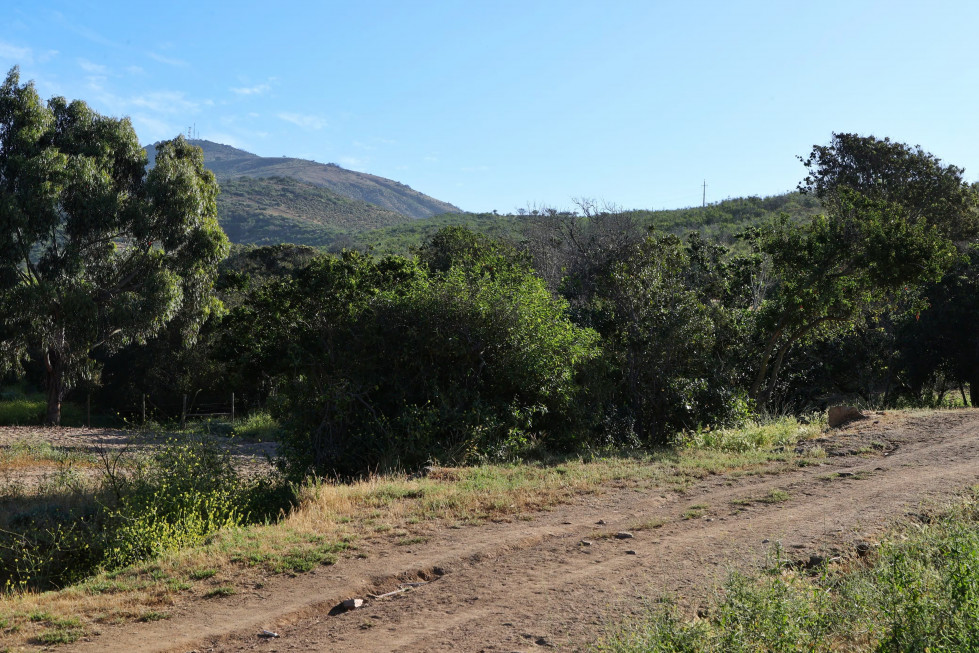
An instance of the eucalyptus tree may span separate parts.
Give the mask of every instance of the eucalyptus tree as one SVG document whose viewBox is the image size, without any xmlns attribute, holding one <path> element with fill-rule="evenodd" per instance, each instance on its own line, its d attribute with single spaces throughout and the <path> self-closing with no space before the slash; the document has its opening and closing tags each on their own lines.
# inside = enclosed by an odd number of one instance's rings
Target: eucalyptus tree
<svg viewBox="0 0 979 653">
<path fill-rule="evenodd" d="M 43 104 L 32 82 L 21 85 L 18 68 L 13 68 L 0 88 L 0 339 L 0 365 L 18 365 L 29 356 L 41 359 L 47 372 L 47 424 L 58 424 L 64 393 L 81 379 L 97 379 L 99 369 L 90 354 L 99 347 L 108 350 L 144 340 L 158 332 L 179 312 L 196 316 L 187 321 L 188 336 L 212 306 L 211 287 L 218 263 L 228 252 L 228 242 L 216 219 L 217 183 L 203 163 L 203 153 L 180 138 L 158 144 L 155 167 L 147 173 L 147 158 L 129 120 L 101 116 L 82 102 L 56 97 Z"/>
</svg>

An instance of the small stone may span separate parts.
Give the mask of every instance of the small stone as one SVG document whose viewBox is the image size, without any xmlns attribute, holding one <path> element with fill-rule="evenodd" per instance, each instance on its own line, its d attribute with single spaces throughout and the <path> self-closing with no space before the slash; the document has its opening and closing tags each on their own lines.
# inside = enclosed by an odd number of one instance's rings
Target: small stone
<svg viewBox="0 0 979 653">
<path fill-rule="evenodd" d="M 344 608 L 349 610 L 361 608 L 364 604 L 364 600 L 357 598 L 351 598 L 343 601 L 342 605 Z"/>
<path fill-rule="evenodd" d="M 855 474 L 852 472 L 839 472 L 838 475 L 839 478 L 846 478 L 853 477 Z"/>
<path fill-rule="evenodd" d="M 762 542 L 764 544 L 770 543 L 770 540 L 768 539 L 763 539 Z"/>
<path fill-rule="evenodd" d="M 627 550 L 625 553 L 628 555 L 637 555 L 637 552 L 634 550 Z"/>
<path fill-rule="evenodd" d="M 260 637 L 269 638 L 278 638 L 280 637 L 278 633 L 265 629 L 263 629 L 259 634 Z"/>
<path fill-rule="evenodd" d="M 596 522 L 596 525 L 606 525 L 607 522 L 605 520 L 601 519 Z"/>
<path fill-rule="evenodd" d="M 634 538 L 634 534 L 630 532 L 626 531 L 622 531 L 615 534 L 615 539 L 629 539 Z"/>
<path fill-rule="evenodd" d="M 580 545 L 585 546 L 591 546 L 592 544 L 592 542 L 588 540 L 581 540 L 580 543 Z"/>
</svg>

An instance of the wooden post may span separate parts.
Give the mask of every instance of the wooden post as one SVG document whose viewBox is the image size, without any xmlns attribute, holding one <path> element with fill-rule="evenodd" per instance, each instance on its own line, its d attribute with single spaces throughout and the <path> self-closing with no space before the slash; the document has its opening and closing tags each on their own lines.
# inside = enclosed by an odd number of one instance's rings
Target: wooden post
<svg viewBox="0 0 979 653">
<path fill-rule="evenodd" d="M 231 422 L 234 423 L 235 419 L 235 394 L 233 391 L 231 394 Z"/>
<path fill-rule="evenodd" d="M 141 421 L 142 425 L 146 425 L 146 396 L 144 392 L 141 396 Z"/>
<path fill-rule="evenodd" d="M 183 394 L 182 405 L 181 420 L 180 424 L 181 430 L 185 429 L 186 425 L 187 398 L 187 394 Z"/>
</svg>

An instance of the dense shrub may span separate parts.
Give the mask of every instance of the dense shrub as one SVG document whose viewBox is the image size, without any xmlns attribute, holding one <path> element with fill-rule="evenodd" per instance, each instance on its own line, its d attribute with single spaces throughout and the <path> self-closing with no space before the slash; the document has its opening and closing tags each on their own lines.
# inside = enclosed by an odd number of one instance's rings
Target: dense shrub
<svg viewBox="0 0 979 653">
<path fill-rule="evenodd" d="M 298 339 L 307 349 L 297 354 L 304 364 L 283 390 L 278 409 L 290 427 L 283 451 L 294 472 L 354 474 L 383 467 L 414 468 L 433 460 L 449 463 L 516 456 L 546 439 L 549 447 L 568 447 L 576 438 L 575 376 L 581 364 L 594 356 L 595 334 L 572 325 L 565 316 L 564 302 L 554 299 L 525 263 L 496 248 L 460 247 L 456 238 L 426 259 L 437 262 L 430 273 L 402 259 L 400 265 L 353 258 L 323 266 L 320 286 L 337 290 L 320 298 L 309 329 Z M 374 266 L 400 271 L 397 282 Z M 337 294 L 348 290 L 338 306 Z"/>
</svg>

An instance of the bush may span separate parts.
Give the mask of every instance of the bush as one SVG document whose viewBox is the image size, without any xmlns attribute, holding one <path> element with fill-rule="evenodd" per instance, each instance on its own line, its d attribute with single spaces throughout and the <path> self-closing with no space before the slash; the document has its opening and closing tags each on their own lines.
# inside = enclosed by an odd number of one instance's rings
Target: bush
<svg viewBox="0 0 979 653">
<path fill-rule="evenodd" d="M 293 338 L 308 345 L 299 357 L 305 363 L 284 389 L 276 411 L 288 428 L 281 452 L 297 477 L 307 473 L 354 475 L 383 468 L 415 468 L 433 461 L 450 465 L 490 458 L 512 458 L 539 444 L 566 449 L 578 443 L 577 375 L 583 363 L 596 355 L 595 334 L 569 323 L 564 302 L 553 298 L 538 277 L 517 257 L 494 248 L 461 248 L 453 237 L 446 256 L 427 253 L 440 267 L 429 273 L 416 269 L 387 284 L 383 266 L 400 270 L 390 259 L 322 269 L 333 277 L 317 286 L 338 288 L 348 296 L 345 306 L 334 306 L 337 292 L 324 297 L 314 319 L 292 321 L 316 324 L 314 328 Z"/>
<path fill-rule="evenodd" d="M 81 482 L 68 463 L 43 491 L 33 495 L 3 497 L 0 513 L 0 585 L 7 590 L 53 590 L 78 581 L 99 570 L 113 570 L 187 546 L 202 543 L 219 530 L 253 520 L 262 521 L 272 518 L 295 501 L 293 489 L 272 479 L 245 480 L 234 470 L 229 454 L 204 437 L 171 441 L 147 458 L 124 465 L 125 473 L 105 471 L 94 486 Z"/>
</svg>

